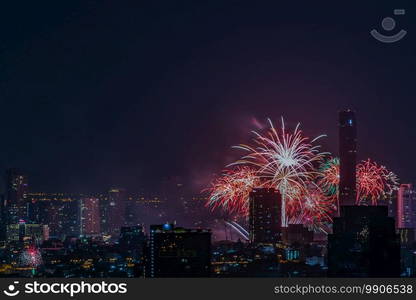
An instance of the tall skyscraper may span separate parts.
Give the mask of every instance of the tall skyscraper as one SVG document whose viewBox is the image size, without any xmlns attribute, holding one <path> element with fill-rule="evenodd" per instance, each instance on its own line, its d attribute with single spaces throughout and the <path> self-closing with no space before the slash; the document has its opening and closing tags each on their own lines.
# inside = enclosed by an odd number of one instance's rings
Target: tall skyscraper
<svg viewBox="0 0 416 300">
<path fill-rule="evenodd" d="M 396 220 L 398 228 L 409 228 L 416 229 L 416 192 L 413 188 L 411 184 L 401 184 L 398 191 L 397 204 L 397 215 Z"/>
<path fill-rule="evenodd" d="M 356 200 L 356 173 L 357 139 L 357 127 L 355 113 L 349 110 L 339 112 L 339 146 L 340 166 L 339 203 L 338 207 L 341 205 L 354 205 Z"/>
<path fill-rule="evenodd" d="M 126 217 L 126 213 L 127 195 L 125 189 L 120 189 L 112 188 L 108 193 L 108 195 L 102 195 L 98 198 L 100 198 L 101 232 L 112 236 L 112 238 L 118 238 L 119 236 L 121 227 L 125 225 Z"/>
<path fill-rule="evenodd" d="M 8 169 L 6 172 L 6 196 L 5 207 L 7 222 L 9 224 L 17 224 L 21 220 L 28 221 L 28 204 L 27 200 L 28 184 L 27 176 L 18 170 L 16 169 Z"/>
<path fill-rule="evenodd" d="M 211 264 L 211 231 L 203 229 L 188 229 L 176 227 L 172 224 L 166 224 L 162 225 L 150 225 L 149 248 L 147 254 L 147 264 L 145 273 L 147 277 L 209 277 Z"/>
<path fill-rule="evenodd" d="M 256 188 L 250 193 L 249 200 L 249 227 L 250 243 L 274 243 L 281 240 L 281 234 L 282 225 L 281 218 L 281 205 L 282 201 L 280 193 L 274 189 L 264 188 Z"/>
<path fill-rule="evenodd" d="M 80 200 L 80 214 L 81 218 L 80 221 L 80 225 L 81 235 L 95 235 L 100 233 L 100 218 L 99 203 L 99 199 L 94 197 L 87 197 Z"/>
</svg>

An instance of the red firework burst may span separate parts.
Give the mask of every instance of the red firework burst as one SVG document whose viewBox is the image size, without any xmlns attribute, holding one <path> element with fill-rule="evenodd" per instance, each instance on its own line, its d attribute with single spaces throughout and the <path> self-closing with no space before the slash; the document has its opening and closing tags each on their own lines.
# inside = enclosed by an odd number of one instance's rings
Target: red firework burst
<svg viewBox="0 0 416 300">
<path fill-rule="evenodd" d="M 316 183 L 310 183 L 307 188 L 306 191 L 295 205 L 290 206 L 291 209 L 287 212 L 290 217 L 290 223 L 295 224 L 303 224 L 317 231 L 322 230 L 327 226 L 324 225 L 332 222 L 331 214 L 336 210 L 336 200 L 334 197 L 328 196 L 325 193 Z"/>
<path fill-rule="evenodd" d="M 371 205 L 377 205 L 377 201 L 382 197 L 387 195 L 391 195 L 393 191 L 397 189 L 398 185 L 398 179 L 395 174 L 387 170 L 387 168 L 376 163 L 369 159 L 358 163 L 356 167 L 357 187 L 356 185 L 357 193 L 356 200 L 357 204 L 361 204 L 367 200 L 371 201 Z M 332 158 L 321 166 L 321 174 L 317 184 L 321 186 L 327 196 L 338 197 L 339 175 L 339 158 Z"/>
<path fill-rule="evenodd" d="M 377 205 L 377 202 L 381 197 L 391 193 L 391 192 L 397 188 L 397 177 L 393 173 L 388 171 L 385 166 L 381 166 L 374 162 L 369 159 L 361 162 L 357 166 L 356 172 L 357 180 L 357 196 L 356 200 L 357 204 L 366 199 L 371 200 L 371 205 Z"/>
<path fill-rule="evenodd" d="M 209 199 L 207 205 L 213 209 L 221 207 L 226 211 L 230 213 L 236 213 L 241 216 L 248 216 L 249 198 L 249 194 L 253 188 L 260 187 L 261 185 L 261 181 L 254 170 L 248 167 L 238 167 L 233 170 L 226 170 L 222 176 L 216 179 L 208 190 L 210 193 Z"/>
</svg>

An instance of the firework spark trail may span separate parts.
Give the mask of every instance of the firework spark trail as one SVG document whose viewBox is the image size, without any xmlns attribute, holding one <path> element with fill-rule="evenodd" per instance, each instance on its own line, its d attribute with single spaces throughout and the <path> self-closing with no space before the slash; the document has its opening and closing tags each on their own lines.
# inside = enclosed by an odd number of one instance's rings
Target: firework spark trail
<svg viewBox="0 0 416 300">
<path fill-rule="evenodd" d="M 384 196 L 390 195 L 398 188 L 398 177 L 392 172 L 388 171 L 386 167 L 377 164 L 369 159 L 361 162 L 356 166 L 357 187 L 356 203 L 360 204 L 367 199 L 370 200 L 372 205 L 377 205 L 377 201 Z M 339 174 L 339 166 L 340 162 L 338 158 L 332 158 L 323 164 L 320 169 L 321 173 L 318 183 L 324 190 L 327 195 L 338 198 Z"/>
<path fill-rule="evenodd" d="M 299 202 L 299 208 L 291 213 L 290 224 L 303 224 L 315 231 L 322 231 L 326 233 L 328 232 L 325 229 L 325 224 L 332 222 L 331 214 L 336 210 L 335 202 L 336 200 L 334 197 L 326 196 L 322 188 L 315 183 L 311 182 L 307 187 L 306 192 L 301 198 Z"/>
<path fill-rule="evenodd" d="M 238 167 L 233 170 L 226 170 L 222 176 L 216 179 L 208 190 L 210 193 L 209 200 L 207 204 L 209 206 L 213 209 L 221 207 L 226 211 L 230 213 L 236 213 L 243 216 L 248 215 L 249 203 L 249 194 L 252 190 L 254 188 L 262 186 L 260 178 L 257 176 L 255 171 L 251 168 L 244 166 L 242 167 Z"/>
<path fill-rule="evenodd" d="M 311 181 L 320 173 L 316 171 L 314 164 L 321 162 L 327 153 L 319 152 L 320 145 L 311 145 L 325 135 L 319 136 L 309 142 L 309 138 L 303 136 L 302 132 L 299 128 L 300 124 L 299 122 L 292 133 L 286 130 L 283 117 L 281 121 L 282 124 L 280 132 L 275 129 L 271 120 L 268 120 L 270 127 L 267 133 L 262 135 L 253 130 L 255 137 L 253 141 L 254 146 L 246 145 L 234 146 L 249 153 L 231 165 L 247 165 L 254 166 L 260 178 L 265 181 L 266 186 L 275 188 L 280 191 L 282 198 L 282 226 L 286 227 L 288 223 L 287 211 L 293 209 L 289 206 L 297 201 L 305 191 L 307 184 Z"/>
<path fill-rule="evenodd" d="M 377 205 L 377 201 L 383 196 L 389 195 L 397 188 L 398 182 L 397 176 L 393 172 L 388 171 L 386 167 L 377 164 L 369 159 L 361 162 L 357 166 L 357 196 L 356 201 L 358 205 L 364 199 L 370 199 L 372 205 Z"/>
</svg>

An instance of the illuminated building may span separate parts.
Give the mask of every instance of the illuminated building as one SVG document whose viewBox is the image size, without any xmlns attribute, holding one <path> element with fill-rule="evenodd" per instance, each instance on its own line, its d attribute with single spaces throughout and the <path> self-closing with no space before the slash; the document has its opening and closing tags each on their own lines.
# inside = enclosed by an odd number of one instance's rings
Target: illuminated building
<svg viewBox="0 0 416 300">
<path fill-rule="evenodd" d="M 401 252 L 401 277 L 414 277 L 416 274 L 416 254 L 415 249 L 416 251 L 415 236 L 415 229 L 411 228 L 397 228 L 397 232 L 400 238 Z"/>
<path fill-rule="evenodd" d="M 397 228 L 409 228 L 416 229 L 416 192 L 413 188 L 411 184 L 401 184 L 398 191 L 397 204 L 397 215 L 396 220 L 397 224 Z"/>
<path fill-rule="evenodd" d="M 328 277 L 398 277 L 400 273 L 400 242 L 395 230 L 394 218 L 388 217 L 388 208 L 385 206 L 341 206 L 341 217 L 334 218 L 333 229 L 333 234 L 328 235 Z"/>
<path fill-rule="evenodd" d="M 19 222 L 19 220 L 23 220 L 27 221 L 28 215 L 27 195 L 28 189 L 28 183 L 27 176 L 22 173 L 16 169 L 8 169 L 6 172 L 6 192 L 5 207 L 7 220 L 7 224 L 14 224 Z"/>
<path fill-rule="evenodd" d="M 80 233 L 80 200 L 81 196 L 79 195 L 60 193 L 28 193 L 27 197 L 29 204 L 29 218 L 31 223 L 44 224 L 49 226 L 51 237 L 62 238 L 73 235 L 78 236 Z"/>
<path fill-rule="evenodd" d="M 119 245 L 123 253 L 132 258 L 136 261 L 141 261 L 144 254 L 144 248 L 146 239 L 144 231 L 143 226 L 131 226 L 129 227 L 122 227 L 120 232 Z"/>
<path fill-rule="evenodd" d="M 355 115 L 353 111 L 348 110 L 339 112 L 339 145 L 340 167 L 339 197 L 340 205 L 354 205 L 356 200 L 356 167 L 357 145 L 357 127 Z"/>
<path fill-rule="evenodd" d="M 274 189 L 263 188 L 253 189 L 254 190 L 250 193 L 249 200 L 249 238 L 251 243 L 275 243 L 281 240 L 281 196 L 279 192 Z"/>
<path fill-rule="evenodd" d="M 150 231 L 149 244 L 147 256 L 146 277 L 210 277 L 211 255 L 211 231 L 203 229 L 188 229 L 176 227 L 172 224 L 166 224 L 162 225 L 150 225 Z"/>
<path fill-rule="evenodd" d="M 7 226 L 7 238 L 8 242 L 17 242 L 21 245 L 37 244 L 41 244 L 43 241 L 48 239 L 49 235 L 49 229 L 47 225 L 35 224 L 26 224 L 22 219 L 19 223 L 15 224 L 11 224 Z"/>
<path fill-rule="evenodd" d="M 94 197 L 86 197 L 80 200 L 81 205 L 80 210 L 80 225 L 81 235 L 96 235 L 100 233 L 100 216 L 99 203 L 99 199 Z"/>
<path fill-rule="evenodd" d="M 7 237 L 6 233 L 7 229 L 7 215 L 5 199 L 4 195 L 0 195 L 0 241 L 4 242 L 5 241 Z"/>
<path fill-rule="evenodd" d="M 120 232 L 120 228 L 125 225 L 126 218 L 126 213 L 127 195 L 125 189 L 111 189 L 108 193 L 108 195 L 101 195 L 100 200 L 101 229 L 102 233 L 111 235 L 114 238 L 118 238 Z"/>
</svg>

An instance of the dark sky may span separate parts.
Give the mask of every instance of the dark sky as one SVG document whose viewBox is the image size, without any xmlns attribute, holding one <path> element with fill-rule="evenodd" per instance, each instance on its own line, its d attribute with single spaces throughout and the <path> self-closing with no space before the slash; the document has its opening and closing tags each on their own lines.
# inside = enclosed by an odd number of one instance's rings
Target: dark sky
<svg viewBox="0 0 416 300">
<path fill-rule="evenodd" d="M 263 121 L 268 116 L 277 122 L 282 115 L 291 127 L 299 121 L 307 135 L 314 136 L 325 133 L 330 136 L 323 142 L 327 151 L 337 153 L 337 110 L 348 108 L 356 109 L 359 126 L 359 158 L 370 157 L 397 173 L 404 182 L 416 182 L 416 134 L 415 130 L 416 102 L 416 10 L 411 1 L 355 1 L 334 1 L 330 4 L 308 1 L 282 5 L 277 1 L 164 1 L 8 1 L 0 4 L 0 95 L 1 107 L 0 130 L 0 173 L 9 167 L 18 167 L 29 173 L 32 190 L 63 191 L 100 191 L 116 185 L 134 190 L 141 186 L 156 186 L 161 179 L 171 176 L 184 176 L 191 184 L 200 184 L 230 161 L 235 153 L 229 146 L 249 140 L 253 117 Z M 395 34 L 401 27 L 409 32 L 402 41 L 392 44 L 379 43 L 368 34 L 374 27 L 385 33 L 381 27 L 381 20 L 388 15 L 397 20 Z M 395 7 L 406 9 L 406 16 L 393 16 Z"/>
</svg>

